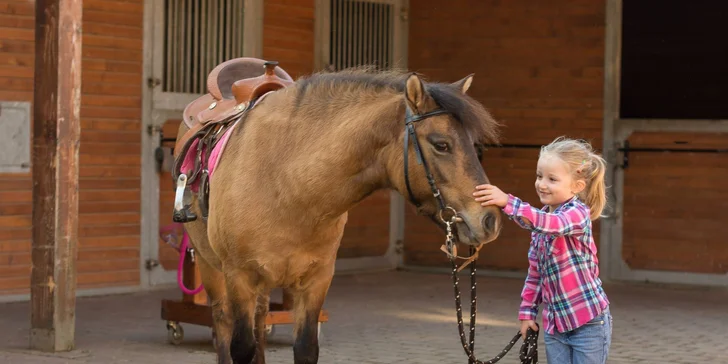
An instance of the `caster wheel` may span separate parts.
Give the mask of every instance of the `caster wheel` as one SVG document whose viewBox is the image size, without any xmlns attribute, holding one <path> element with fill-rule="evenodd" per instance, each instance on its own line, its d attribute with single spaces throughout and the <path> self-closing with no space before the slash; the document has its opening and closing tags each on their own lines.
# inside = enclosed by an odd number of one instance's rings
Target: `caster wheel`
<svg viewBox="0 0 728 364">
<path fill-rule="evenodd" d="M 178 322 L 167 322 L 168 335 L 167 336 L 168 342 L 174 345 L 178 345 L 181 344 L 184 337 L 184 331 L 182 327 Z"/>
</svg>

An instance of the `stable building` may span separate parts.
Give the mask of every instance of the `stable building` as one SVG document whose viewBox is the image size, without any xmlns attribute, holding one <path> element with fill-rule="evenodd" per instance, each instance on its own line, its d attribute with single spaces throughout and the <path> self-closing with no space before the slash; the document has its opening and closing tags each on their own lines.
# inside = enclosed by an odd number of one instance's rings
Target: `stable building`
<svg viewBox="0 0 728 364">
<path fill-rule="evenodd" d="M 245 56 L 274 60 L 295 78 L 327 68 L 338 69 L 365 64 L 418 71 L 431 81 L 453 82 L 473 72 L 476 76 L 469 93 L 485 105 L 502 124 L 503 144 L 485 147 L 481 163 L 493 183 L 537 205 L 533 184 L 539 147 L 562 135 L 589 139 L 608 159 L 609 210 L 595 226 L 603 279 L 728 286 L 728 249 L 719 229 L 724 219 L 718 212 L 728 207 L 728 103 L 724 91 L 728 86 L 728 46 L 724 43 L 726 3 L 721 1 L 625 2 L 619 0 L 559 1 L 311 0 L 83 0 L 82 41 L 77 282 L 78 296 L 146 290 L 171 284 L 176 281 L 177 253 L 160 238 L 160 229 L 171 223 L 173 186 L 166 162 L 184 106 L 205 91 L 205 77 L 214 66 L 228 59 Z M 35 6 L 31 1 L 0 0 L 0 301 L 28 300 L 30 287 L 32 227 L 31 124 L 34 86 Z M 380 190 L 352 210 L 339 254 L 338 270 L 404 269 L 448 272 L 448 261 L 439 248 L 445 235 L 395 193 Z M 507 222 L 501 238 L 482 249 L 478 263 L 481 273 L 525 278 L 529 233 Z"/>
</svg>

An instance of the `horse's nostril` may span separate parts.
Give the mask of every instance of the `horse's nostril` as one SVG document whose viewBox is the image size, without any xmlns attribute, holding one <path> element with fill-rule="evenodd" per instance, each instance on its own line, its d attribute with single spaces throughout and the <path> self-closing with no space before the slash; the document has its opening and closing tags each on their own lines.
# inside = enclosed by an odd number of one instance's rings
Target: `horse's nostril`
<svg viewBox="0 0 728 364">
<path fill-rule="evenodd" d="M 483 219 L 483 228 L 487 231 L 491 231 L 495 230 L 497 222 L 497 218 L 494 214 L 490 213 L 488 213 Z"/>
</svg>

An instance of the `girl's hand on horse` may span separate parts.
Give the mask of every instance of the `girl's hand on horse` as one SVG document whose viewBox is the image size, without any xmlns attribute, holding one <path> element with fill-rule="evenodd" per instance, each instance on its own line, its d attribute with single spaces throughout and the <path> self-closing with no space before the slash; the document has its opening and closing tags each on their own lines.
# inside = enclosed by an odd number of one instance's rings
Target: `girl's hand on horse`
<svg viewBox="0 0 728 364">
<path fill-rule="evenodd" d="M 476 192 L 472 193 L 476 197 L 475 200 L 481 203 L 482 206 L 494 205 L 502 208 L 506 206 L 508 202 L 508 195 L 502 191 L 496 186 L 489 184 L 484 184 L 476 186 Z"/>
<path fill-rule="evenodd" d="M 534 320 L 521 320 L 521 325 L 520 332 L 522 336 L 523 339 L 525 339 L 527 334 L 527 330 L 530 328 L 536 332 L 539 330 L 539 329 Z"/>
</svg>

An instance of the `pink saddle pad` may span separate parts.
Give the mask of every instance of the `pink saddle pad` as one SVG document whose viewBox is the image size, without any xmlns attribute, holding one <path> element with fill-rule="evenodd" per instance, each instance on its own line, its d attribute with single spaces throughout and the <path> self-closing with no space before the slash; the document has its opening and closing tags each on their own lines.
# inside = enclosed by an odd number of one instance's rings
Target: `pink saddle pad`
<svg viewBox="0 0 728 364">
<path fill-rule="evenodd" d="M 214 171 L 224 151 L 231 134 L 240 122 L 238 119 L 230 128 L 228 128 L 225 132 L 217 144 L 213 148 L 206 164 L 209 176 L 210 185 L 212 184 Z M 182 173 L 189 175 L 195 165 L 196 152 L 200 139 L 193 141 L 185 156 L 184 160 L 180 169 Z M 199 186 L 199 180 L 196 180 L 190 187 L 191 191 L 197 193 Z M 270 92 L 268 92 L 261 96 L 256 103 L 257 106 Z M 206 152 L 203 148 L 203 156 Z"/>
</svg>

